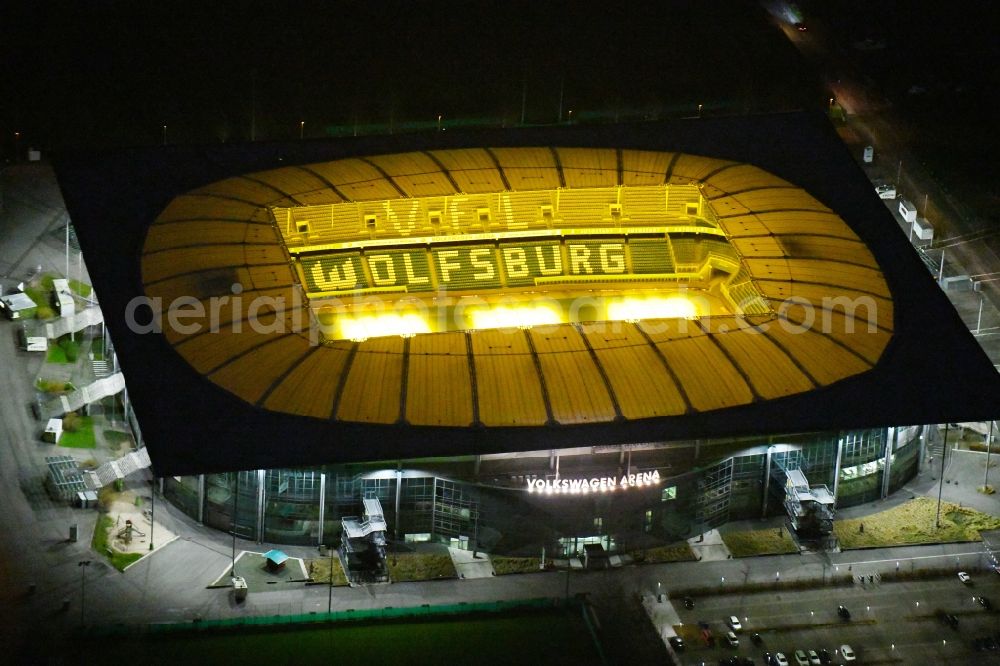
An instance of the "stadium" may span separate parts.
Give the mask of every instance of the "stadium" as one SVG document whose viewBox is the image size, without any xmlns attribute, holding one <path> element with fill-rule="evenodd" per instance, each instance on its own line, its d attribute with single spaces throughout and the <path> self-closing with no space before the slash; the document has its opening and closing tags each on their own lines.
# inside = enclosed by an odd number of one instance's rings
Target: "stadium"
<svg viewBox="0 0 1000 666">
<path fill-rule="evenodd" d="M 594 543 L 616 553 L 668 544 L 730 521 L 780 511 L 786 484 L 796 469 L 841 507 L 888 496 L 924 465 L 925 424 L 994 418 L 1000 383 L 993 369 L 822 116 L 793 114 L 616 125 L 482 130 L 65 156 L 56 168 L 125 375 L 131 408 L 165 495 L 194 519 L 262 542 L 335 545 L 364 500 L 378 499 L 388 531 L 398 541 L 438 540 L 511 554 L 547 552 L 569 556 Z"/>
</svg>

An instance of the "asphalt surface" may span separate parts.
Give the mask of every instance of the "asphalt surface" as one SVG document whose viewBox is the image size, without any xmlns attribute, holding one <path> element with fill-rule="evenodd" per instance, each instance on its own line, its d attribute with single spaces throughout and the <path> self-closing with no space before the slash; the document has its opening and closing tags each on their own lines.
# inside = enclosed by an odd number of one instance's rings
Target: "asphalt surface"
<svg viewBox="0 0 1000 666">
<path fill-rule="evenodd" d="M 701 639 L 689 641 L 680 656 L 681 664 L 716 663 L 719 659 L 737 654 L 760 660 L 763 651 L 781 652 L 790 658 L 796 650 L 828 650 L 832 657 L 842 644 L 851 645 L 861 663 L 949 664 L 1000 661 L 998 654 L 977 655 L 971 645 L 976 637 L 994 634 L 1000 627 L 997 612 L 987 612 L 973 598 L 974 594 L 1000 600 L 1000 575 L 985 573 L 974 577 L 972 585 L 964 585 L 954 576 L 911 582 L 738 595 L 726 595 L 698 598 L 692 611 L 676 603 L 681 621 L 687 625 L 707 624 L 717 640 L 714 648 L 707 647 Z M 730 647 L 723 637 L 728 629 L 726 617 L 736 614 L 742 625 L 737 648 Z M 954 630 L 939 618 L 941 612 L 958 617 L 958 626 Z M 842 604 L 852 613 L 849 621 L 840 618 L 836 610 Z M 763 642 L 758 646 L 749 639 L 753 633 L 759 633 Z M 833 663 L 843 663 L 843 658 L 833 657 Z"/>
</svg>

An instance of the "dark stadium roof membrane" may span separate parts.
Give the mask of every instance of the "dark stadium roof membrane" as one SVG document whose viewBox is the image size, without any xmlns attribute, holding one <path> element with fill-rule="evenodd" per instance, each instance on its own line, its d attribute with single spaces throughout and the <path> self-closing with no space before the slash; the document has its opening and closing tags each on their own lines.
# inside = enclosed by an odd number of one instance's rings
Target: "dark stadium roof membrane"
<svg viewBox="0 0 1000 666">
<path fill-rule="evenodd" d="M 998 377 L 822 117 L 783 115 L 616 126 L 465 132 L 296 143 L 183 148 L 65 157 L 56 164 L 62 184 L 158 475 L 170 474 L 744 434 L 760 434 L 979 419 L 997 416 Z M 405 202 L 418 198 L 666 184 L 698 184 L 757 289 L 773 312 L 692 320 L 683 334 L 663 321 L 618 322 L 614 333 L 581 323 L 513 331 L 447 332 L 313 344 L 308 308 L 271 210 L 348 202 Z M 144 296 L 205 302 L 223 296 L 242 297 L 242 309 L 256 296 L 287 297 L 292 307 L 232 311 L 215 333 L 135 334 L 125 323 L 129 299 Z M 851 334 L 842 314 L 829 315 L 835 330 L 796 334 L 772 323 L 804 323 L 808 301 L 825 317 L 823 298 L 864 297 L 878 306 L 873 333 L 860 321 Z M 249 329 L 251 321 L 272 327 L 263 333 Z M 473 230 L 456 228 L 454 243 Z M 363 217 L 355 235 L 369 231 Z"/>
</svg>

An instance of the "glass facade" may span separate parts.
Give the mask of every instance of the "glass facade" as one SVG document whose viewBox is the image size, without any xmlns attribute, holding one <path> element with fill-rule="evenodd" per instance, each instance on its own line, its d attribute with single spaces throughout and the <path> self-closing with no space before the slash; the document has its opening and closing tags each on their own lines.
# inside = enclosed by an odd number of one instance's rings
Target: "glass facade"
<svg viewBox="0 0 1000 666">
<path fill-rule="evenodd" d="M 510 555 L 538 555 L 543 547 L 550 553 L 578 554 L 586 544 L 601 544 L 607 549 L 625 552 L 684 540 L 731 520 L 761 517 L 782 511 L 783 473 L 800 468 L 812 485 L 825 485 L 835 492 L 839 508 L 874 500 L 901 487 L 918 472 L 922 429 L 911 427 L 776 437 L 587 447 L 573 450 L 343 466 L 293 470 L 257 470 L 164 479 L 163 495 L 188 515 L 212 527 L 260 542 L 302 545 L 339 545 L 342 518 L 362 515 L 362 499 L 378 498 L 392 539 L 411 542 L 433 540 Z M 601 483 L 613 486 L 613 492 L 601 491 Z"/>
</svg>

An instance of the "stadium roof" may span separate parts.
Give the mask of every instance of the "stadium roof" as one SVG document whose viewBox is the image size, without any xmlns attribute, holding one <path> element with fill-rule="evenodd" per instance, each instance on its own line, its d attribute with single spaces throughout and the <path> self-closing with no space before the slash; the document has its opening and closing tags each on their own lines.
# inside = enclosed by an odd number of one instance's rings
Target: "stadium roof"
<svg viewBox="0 0 1000 666">
<path fill-rule="evenodd" d="M 127 381 L 158 475 L 684 438 L 808 431 L 995 418 L 998 376 L 823 117 L 787 113 L 779 116 L 707 119 L 622 126 L 516 129 L 310 142 L 182 148 L 65 157 L 56 163 L 61 185 L 126 374 Z M 663 184 L 696 185 L 739 259 L 740 273 L 769 304 L 770 310 L 672 322 L 647 320 L 615 322 L 615 328 L 576 322 L 516 331 L 451 331 L 315 344 L 295 267 L 272 216 L 274 209 L 510 192 L 648 187 Z M 126 306 L 138 296 L 203 303 L 238 295 L 241 306 L 224 310 L 214 332 L 165 326 L 165 334 L 140 334 L 126 326 Z M 247 310 L 259 295 L 284 300 L 290 308 Z M 829 299 L 866 303 L 852 318 Z M 427 230 L 427 244 L 464 238 L 464 229 L 447 239 Z"/>
</svg>

